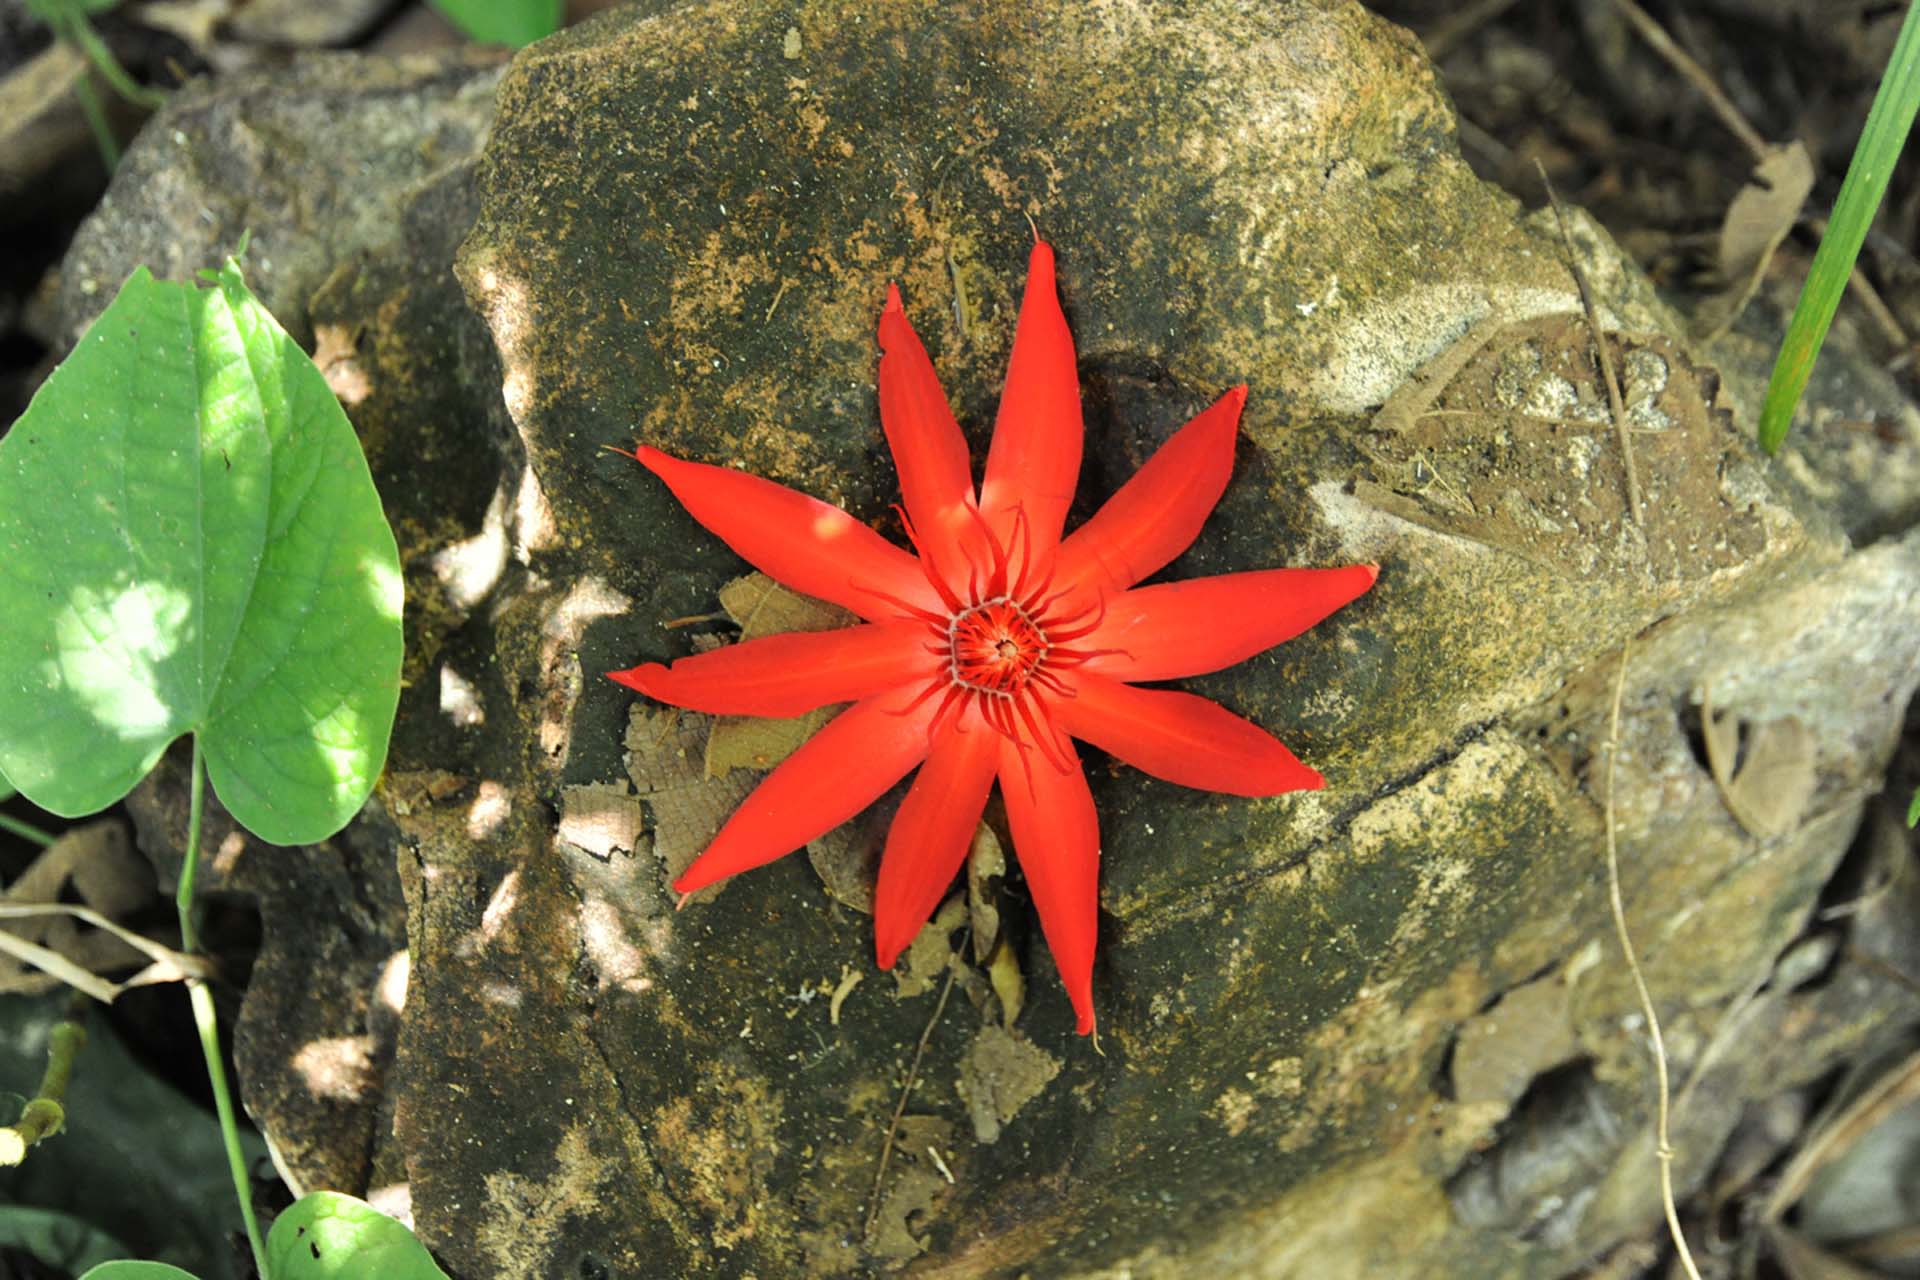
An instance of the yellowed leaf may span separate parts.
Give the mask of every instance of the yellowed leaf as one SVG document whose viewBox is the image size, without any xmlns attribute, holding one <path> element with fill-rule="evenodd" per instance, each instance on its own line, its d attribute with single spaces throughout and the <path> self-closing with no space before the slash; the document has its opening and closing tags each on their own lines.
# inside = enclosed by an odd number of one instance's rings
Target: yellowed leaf
<svg viewBox="0 0 1920 1280">
<path fill-rule="evenodd" d="M 983 962 L 995 951 L 1000 935 L 999 903 L 1001 888 L 1007 868 L 1005 854 L 993 830 L 983 822 L 978 825 L 969 850 L 967 865 L 967 893 L 972 933 L 972 950 L 976 962 Z"/>
<path fill-rule="evenodd" d="M 1003 936 L 998 941 L 986 963 L 990 981 L 1001 1008 L 1003 1026 L 1011 1027 L 1018 1018 L 1024 1006 L 1024 979 L 1015 950 Z"/>
<path fill-rule="evenodd" d="M 720 589 L 719 596 L 723 609 L 740 627 L 743 641 L 778 633 L 828 631 L 856 625 L 860 620 L 855 614 L 839 606 L 791 591 L 763 574 L 754 572 L 732 580 Z"/>
<path fill-rule="evenodd" d="M 857 624 L 860 618 L 843 608 L 789 590 L 757 571 L 732 580 L 718 593 L 724 611 L 741 627 L 741 642 L 787 632 L 835 630 Z M 770 770 L 790 755 L 847 704 L 837 704 L 794 718 L 723 716 L 714 718 L 704 757 L 707 776 L 718 778 L 737 768 Z"/>
</svg>

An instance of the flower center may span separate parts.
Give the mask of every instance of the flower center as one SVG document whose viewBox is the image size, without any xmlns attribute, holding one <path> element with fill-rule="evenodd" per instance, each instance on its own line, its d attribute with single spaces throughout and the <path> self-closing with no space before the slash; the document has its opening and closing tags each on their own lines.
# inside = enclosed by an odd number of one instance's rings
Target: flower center
<svg viewBox="0 0 1920 1280">
<path fill-rule="evenodd" d="M 1000 596 L 953 614 L 948 624 L 951 678 L 957 684 L 982 693 L 1011 694 L 1022 688 L 1040 669 L 1050 649 L 1046 634 L 1023 607 L 1010 597 Z"/>
</svg>

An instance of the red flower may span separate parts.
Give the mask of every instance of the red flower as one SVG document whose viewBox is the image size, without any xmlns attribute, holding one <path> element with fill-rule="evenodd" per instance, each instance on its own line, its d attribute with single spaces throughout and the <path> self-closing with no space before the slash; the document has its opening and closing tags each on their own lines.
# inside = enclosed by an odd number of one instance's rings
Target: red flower
<svg viewBox="0 0 1920 1280">
<path fill-rule="evenodd" d="M 1071 740 L 1081 739 L 1159 778 L 1197 788 L 1255 797 L 1323 786 L 1323 779 L 1261 728 L 1196 695 L 1133 686 L 1219 670 L 1295 636 L 1371 587 L 1378 567 L 1263 570 L 1136 587 L 1190 545 L 1228 483 L 1245 386 L 1236 388 L 1184 426 L 1084 526 L 1061 537 L 1080 468 L 1083 430 L 1073 341 L 1058 302 L 1051 247 L 1036 242 L 982 487 L 976 496 L 967 448 L 926 353 L 891 287 L 880 324 L 880 416 L 899 472 L 907 529 L 917 560 L 838 508 L 742 471 L 680 460 L 643 445 L 633 456 L 666 482 L 690 514 L 746 559 L 791 589 L 848 607 L 867 622 L 841 631 L 773 635 L 665 664 L 648 663 L 609 677 L 662 702 L 709 713 L 791 717 L 834 702 L 854 702 L 763 780 L 673 887 L 684 894 L 780 857 L 856 815 L 912 769 L 920 769 L 889 831 L 874 898 L 876 959 L 888 968 L 936 907 L 960 868 L 996 777 L 1029 889 L 1083 1034 L 1094 1028 L 1090 977 L 1096 941 L 1099 838 L 1093 801 Z"/>
</svg>

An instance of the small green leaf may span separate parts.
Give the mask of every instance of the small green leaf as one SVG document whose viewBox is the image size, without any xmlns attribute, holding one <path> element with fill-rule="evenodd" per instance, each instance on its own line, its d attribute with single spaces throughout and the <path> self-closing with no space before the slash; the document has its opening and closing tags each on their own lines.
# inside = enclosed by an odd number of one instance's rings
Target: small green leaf
<svg viewBox="0 0 1920 1280">
<path fill-rule="evenodd" d="M 0 1206 L 0 1247 L 28 1254 L 63 1275 L 74 1275 L 83 1268 L 122 1258 L 132 1250 L 93 1223 L 57 1209 L 14 1203 Z M 17 1105 L 9 1113 L 18 1115 Z"/>
<path fill-rule="evenodd" d="M 248 291 L 231 259 L 213 289 L 156 281 L 140 267 L 0 443 L 0 609 L 9 635 L 0 655 L 0 769 L 29 800 L 65 817 L 91 813 L 123 797 L 181 733 L 199 733 L 215 790 L 241 824 L 274 843 L 312 843 L 337 831 L 363 805 L 383 762 L 399 693 L 401 582 L 396 548 L 355 434 L 317 368 Z"/>
<path fill-rule="evenodd" d="M 198 1280 L 191 1273 L 164 1263 L 133 1260 L 118 1260 L 99 1264 L 83 1274 L 79 1280 Z"/>
<path fill-rule="evenodd" d="M 465 35 L 476 42 L 521 47 L 556 31 L 560 27 L 563 0 L 431 0 L 434 6 Z"/>
<path fill-rule="evenodd" d="M 301 1197 L 275 1220 L 267 1239 L 268 1266 L 276 1280 L 327 1280 L 338 1277 L 378 1277 L 382 1280 L 448 1280 L 428 1251 L 405 1225 L 356 1197 L 320 1190 Z"/>
<path fill-rule="evenodd" d="M 1920 825 L 1920 788 L 1916 788 L 1907 812 L 1907 824 L 1911 829 Z"/>
</svg>

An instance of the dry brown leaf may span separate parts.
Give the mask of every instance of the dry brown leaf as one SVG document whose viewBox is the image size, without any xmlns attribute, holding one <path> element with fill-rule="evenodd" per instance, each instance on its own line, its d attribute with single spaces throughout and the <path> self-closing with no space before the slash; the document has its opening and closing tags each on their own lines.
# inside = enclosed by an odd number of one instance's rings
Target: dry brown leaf
<svg viewBox="0 0 1920 1280">
<path fill-rule="evenodd" d="M 73 985 L 95 998 L 110 1001 L 123 985 L 107 983 L 96 976 L 139 966 L 149 943 L 129 944 L 111 917 L 126 915 L 153 899 L 157 890 L 150 867 L 133 851 L 122 823 L 104 819 L 72 828 L 46 848 L 0 897 L 0 918 L 10 921 L 0 928 L 7 936 L 0 945 L 10 958 L 0 962 L 0 994 L 35 994 Z M 82 905 L 78 908 L 58 904 L 70 884 Z M 163 974 L 145 980 L 164 980 Z"/>
<path fill-rule="evenodd" d="M 1852 1147 L 1861 1137 L 1896 1110 L 1920 1099 L 1920 1053 L 1914 1053 L 1874 1080 L 1872 1084 L 1819 1124 L 1814 1133 L 1796 1150 L 1779 1177 L 1765 1205 L 1764 1217 L 1776 1224 L 1785 1213 L 1805 1193 L 1815 1174 L 1838 1155 Z"/>
<path fill-rule="evenodd" d="M 743 774 L 717 780 L 707 778 L 702 763 L 708 716 L 674 709 L 658 709 L 636 704 L 631 710 L 625 739 L 629 777 L 654 816 L 653 847 L 675 878 L 691 864 L 754 785 L 754 780 Z M 700 901 L 717 895 L 725 881 L 695 895 Z"/>
<path fill-rule="evenodd" d="M 967 897 L 972 929 L 972 951 L 976 962 L 983 962 L 995 951 L 1000 938 L 1000 894 L 1007 867 L 1004 851 L 991 827 L 983 822 L 978 825 L 969 850 L 967 865 Z"/>
<path fill-rule="evenodd" d="M 830 897 L 848 908 L 871 915 L 878 861 L 902 791 L 897 788 L 861 814 L 806 845 L 808 859 Z"/>
<path fill-rule="evenodd" d="M 835 704 L 792 718 L 715 716 L 707 740 L 703 762 L 704 773 L 711 778 L 723 778 L 736 769 L 769 770 L 787 758 L 848 704 Z"/>
<path fill-rule="evenodd" d="M 719 596 L 723 609 L 740 626 L 742 641 L 785 632 L 833 630 L 856 625 L 860 618 L 839 606 L 791 591 L 763 574 L 756 572 L 734 579 L 720 589 Z"/>
<path fill-rule="evenodd" d="M 615 850 L 634 852 L 638 847 L 644 824 L 644 814 L 640 799 L 623 783 L 596 783 L 563 787 L 558 831 L 561 838 L 578 847 L 603 858 L 610 857 Z"/>
<path fill-rule="evenodd" d="M 963 898 L 957 895 L 946 899 L 932 920 L 921 929 L 904 953 L 904 965 L 898 962 L 893 972 L 896 980 L 896 997 L 901 999 L 917 997 L 933 989 L 936 982 L 957 959 L 951 944 L 951 933 L 967 923 L 967 908 Z"/>
<path fill-rule="evenodd" d="M 1710 770 L 1734 818 L 1752 835 L 1765 840 L 1794 830 L 1805 814 L 1816 787 L 1816 742 L 1810 730 L 1793 717 L 1748 725 L 1743 752 L 1740 720 L 1732 712 L 1716 710 L 1705 693 L 1702 698 L 1702 732 Z"/>
<path fill-rule="evenodd" d="M 917 1217 L 923 1222 L 950 1185 L 927 1152 L 944 1148 L 951 1142 L 951 1124 L 937 1116 L 913 1115 L 900 1118 L 896 1142 L 899 1158 L 895 1174 L 885 1192 L 866 1239 L 867 1248 L 877 1256 L 894 1261 L 906 1261 L 927 1250 L 927 1242 L 913 1235 L 909 1223 Z"/>
<path fill-rule="evenodd" d="M 1060 1070 L 1061 1062 L 1014 1031 L 988 1023 L 977 1032 L 962 1062 L 957 1088 L 967 1104 L 977 1140 L 985 1144 L 995 1142 L 1007 1124 L 1019 1110 L 1039 1095 Z"/>
<path fill-rule="evenodd" d="M 1696 331 L 1710 340 L 1726 333 L 1756 291 L 1773 254 L 1793 226 L 1814 183 L 1814 166 L 1802 143 L 1771 146 L 1747 182 L 1730 203 L 1721 227 L 1717 258 L 1718 274 L 1724 283 L 1721 292 L 1701 303 L 1695 323 Z"/>
<path fill-rule="evenodd" d="M 1768 1225 L 1766 1232 L 1775 1256 L 1789 1280 L 1882 1280 L 1883 1273 L 1859 1267 L 1825 1251 L 1790 1229 L 1776 1223 Z"/>
<path fill-rule="evenodd" d="M 840 607 L 789 590 L 757 571 L 730 581 L 718 592 L 723 609 L 741 628 L 741 643 L 786 632 L 835 630 L 857 624 L 857 616 Z M 704 759 L 707 776 L 718 778 L 737 768 L 770 769 L 786 758 L 847 704 L 836 704 L 793 718 L 716 716 L 709 735 Z"/>
</svg>

